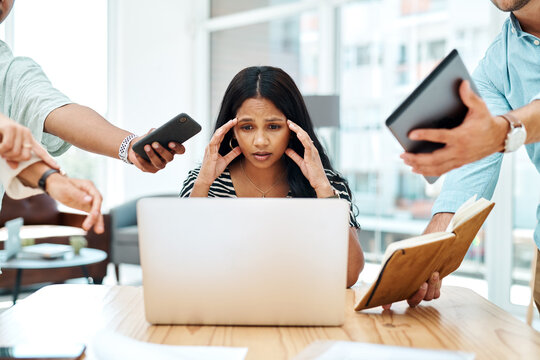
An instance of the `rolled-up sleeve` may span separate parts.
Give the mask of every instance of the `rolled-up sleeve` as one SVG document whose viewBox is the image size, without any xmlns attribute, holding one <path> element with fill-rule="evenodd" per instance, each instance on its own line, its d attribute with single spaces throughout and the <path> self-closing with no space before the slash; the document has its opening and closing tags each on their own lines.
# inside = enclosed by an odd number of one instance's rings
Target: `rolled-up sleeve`
<svg viewBox="0 0 540 360">
<path fill-rule="evenodd" d="M 485 62 L 488 61 L 484 58 L 476 69 L 473 74 L 473 80 L 482 98 L 485 102 L 488 108 L 493 115 L 499 115 L 504 114 L 512 110 L 512 109 L 506 98 L 503 94 L 493 83 L 489 78 L 486 72 L 486 67 L 490 65 Z"/>
<path fill-rule="evenodd" d="M 19 123 L 27 127 L 31 130 L 34 137 L 44 145 L 48 152 L 55 156 L 62 155 L 70 146 L 70 144 L 52 134 L 44 133 L 44 123 L 49 114 L 54 110 L 65 105 L 72 103 L 69 98 L 53 87 L 51 83 L 38 64 L 31 59 L 22 57 L 17 57 L 12 60 L 6 81 L 6 86 L 10 89 L 11 101 L 11 106 L 8 116 Z"/>
<path fill-rule="evenodd" d="M 11 168 L 4 159 L 0 159 L 0 180 L 8 196 L 14 199 L 19 199 L 43 193 L 42 189 L 28 187 L 21 183 L 21 181 L 17 178 L 18 174 L 31 165 L 42 160 L 34 155 L 30 160 L 19 163 L 18 167 L 14 169 Z"/>
</svg>

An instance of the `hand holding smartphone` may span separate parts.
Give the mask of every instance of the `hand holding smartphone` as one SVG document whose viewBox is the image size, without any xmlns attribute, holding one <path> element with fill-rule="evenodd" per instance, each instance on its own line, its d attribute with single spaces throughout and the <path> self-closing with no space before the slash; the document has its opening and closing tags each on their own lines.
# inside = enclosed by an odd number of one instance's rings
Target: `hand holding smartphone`
<svg viewBox="0 0 540 360">
<path fill-rule="evenodd" d="M 201 126 L 187 114 L 181 113 L 169 121 L 145 136 L 134 144 L 131 149 L 146 161 L 150 161 L 144 149 L 145 145 L 150 145 L 155 142 L 157 142 L 166 149 L 169 149 L 168 143 L 175 142 L 181 144 L 201 131 Z"/>
</svg>

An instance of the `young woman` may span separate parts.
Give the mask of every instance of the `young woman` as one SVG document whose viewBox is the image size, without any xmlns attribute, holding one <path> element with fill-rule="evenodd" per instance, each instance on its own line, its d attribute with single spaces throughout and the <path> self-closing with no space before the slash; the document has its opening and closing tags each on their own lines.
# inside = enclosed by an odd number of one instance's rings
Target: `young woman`
<svg viewBox="0 0 540 360">
<path fill-rule="evenodd" d="M 313 197 L 321 198 L 338 197 L 346 200 L 351 204 L 351 193 L 346 180 L 334 171 L 326 154 L 315 134 L 311 120 L 300 92 L 289 75 L 279 68 L 263 66 L 247 68 L 238 73 L 233 79 L 226 90 L 216 124 L 214 134 L 206 150 L 202 166 L 191 171 L 184 183 L 180 197 Z M 364 264 L 363 253 L 358 241 L 357 232 L 358 224 L 353 213 L 351 205 L 349 239 L 348 271 L 347 286 L 351 286 L 356 282 Z"/>
</svg>

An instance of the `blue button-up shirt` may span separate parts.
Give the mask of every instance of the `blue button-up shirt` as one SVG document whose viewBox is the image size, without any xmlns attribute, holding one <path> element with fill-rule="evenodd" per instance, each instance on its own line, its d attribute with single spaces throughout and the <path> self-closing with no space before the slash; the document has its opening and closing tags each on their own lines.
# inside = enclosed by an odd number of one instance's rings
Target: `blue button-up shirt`
<svg viewBox="0 0 540 360">
<path fill-rule="evenodd" d="M 473 79 L 480 93 L 493 115 L 499 115 L 524 106 L 535 100 L 540 100 L 540 39 L 523 31 L 515 17 L 512 13 L 504 24 L 500 33 L 488 49 L 473 75 Z M 440 195 L 433 206 L 432 213 L 447 212 L 455 212 L 460 205 L 473 195 L 490 199 L 493 194 L 499 175 L 503 154 L 496 153 L 474 163 L 466 165 L 449 173 L 446 178 Z M 540 143 L 526 144 L 526 151 L 537 169 L 540 173 Z M 537 209 L 537 223 L 534 237 L 536 244 L 540 249 L 540 204 Z"/>
</svg>

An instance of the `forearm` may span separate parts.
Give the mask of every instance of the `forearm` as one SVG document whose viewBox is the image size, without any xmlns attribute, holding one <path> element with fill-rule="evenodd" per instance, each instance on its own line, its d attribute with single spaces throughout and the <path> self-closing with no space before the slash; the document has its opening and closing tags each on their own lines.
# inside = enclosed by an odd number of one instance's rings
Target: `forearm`
<svg viewBox="0 0 540 360">
<path fill-rule="evenodd" d="M 510 113 L 519 119 L 523 124 L 527 132 L 526 144 L 540 142 L 540 100 L 535 100 L 529 104 L 513 111 Z"/>
<path fill-rule="evenodd" d="M 347 282 L 347 288 L 353 286 L 358 280 L 359 275 L 363 269 L 364 265 L 364 257 L 363 252 L 359 243 L 357 233 L 357 229 L 352 226 L 349 230 L 348 253 L 348 259 Z"/>
<path fill-rule="evenodd" d="M 330 183 L 331 182 L 327 182 L 327 184 L 324 184 L 324 185 L 314 189 L 316 193 L 317 198 L 329 198 L 333 196 L 334 196 L 334 192 L 333 188 Z"/>
<path fill-rule="evenodd" d="M 87 107 L 76 104 L 70 104 L 56 109 L 49 114 L 45 121 L 44 127 L 44 131 L 59 137 L 68 142 L 82 149 L 115 158 L 118 158 L 118 153 L 120 145 L 125 137 L 129 135 L 130 133 L 115 126 L 110 123 L 95 111 Z"/>
<path fill-rule="evenodd" d="M 52 168 L 46 164 L 42 161 L 33 164 L 29 166 L 19 173 L 17 177 L 24 185 L 33 188 L 38 188 L 38 182 L 41 177 L 45 171 L 46 171 Z M 49 178 L 55 176 L 55 175 L 60 176 L 59 174 L 52 174 L 47 179 L 47 183 L 49 180 Z"/>
<path fill-rule="evenodd" d="M 210 186 L 201 182 L 196 180 L 193 186 L 193 188 L 191 192 L 190 197 L 208 197 L 208 193 L 210 188 Z"/>
<path fill-rule="evenodd" d="M 424 234 L 430 233 L 437 232 L 445 231 L 452 218 L 454 214 L 455 213 L 438 213 L 434 215 L 424 231 Z"/>
</svg>

